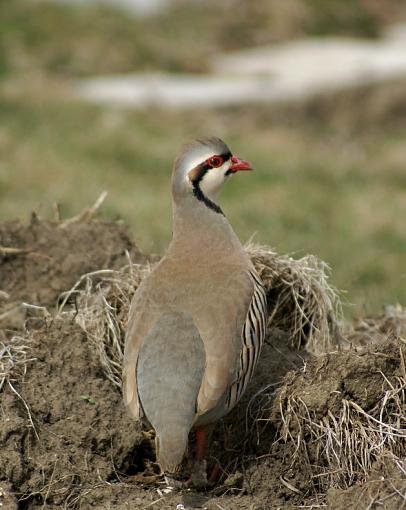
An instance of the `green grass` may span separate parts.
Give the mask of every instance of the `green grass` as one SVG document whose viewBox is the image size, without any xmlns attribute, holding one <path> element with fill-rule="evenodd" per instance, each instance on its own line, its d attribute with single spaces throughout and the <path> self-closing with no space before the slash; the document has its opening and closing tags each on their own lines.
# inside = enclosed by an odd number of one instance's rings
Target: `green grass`
<svg viewBox="0 0 406 510">
<path fill-rule="evenodd" d="M 399 0 L 381 0 L 378 7 L 376 0 L 286 0 L 282 2 L 273 0 L 235 0 L 231 2 L 178 2 L 175 8 L 153 18 L 137 19 L 119 10 L 98 6 L 81 7 L 36 0 L 2 0 L 7 3 L 7 8 L 0 9 L 0 74 L 35 72 L 63 76 L 80 76 L 107 73 L 163 69 L 176 72 L 187 71 L 201 72 L 206 70 L 214 53 L 284 40 L 299 36 L 335 34 L 370 37 L 380 34 L 383 23 L 405 19 L 406 9 Z"/>
<path fill-rule="evenodd" d="M 190 22 L 189 18 L 194 19 L 195 9 L 179 9 L 179 12 L 145 20 L 141 20 L 128 16 L 125 12 L 102 6 L 81 7 L 30 0 L 13 0 L 8 6 L 0 11 L 0 73 L 4 74 L 33 72 L 67 77 L 119 72 L 131 72 L 143 70 L 165 69 L 171 71 L 200 71 L 205 70 L 212 45 L 209 38 L 202 43 Z"/>
<path fill-rule="evenodd" d="M 214 112 L 168 113 L 157 111 L 138 113 L 90 106 L 67 100 L 29 98 L 7 94 L 2 97 L 0 143 L 3 156 L 0 168 L 0 215 L 2 219 L 17 217 L 27 218 L 31 209 L 39 210 L 44 217 L 51 216 L 52 203 L 59 202 L 64 217 L 75 214 L 94 201 L 102 190 L 109 190 L 109 196 L 102 210 L 103 216 L 123 218 L 131 227 L 142 249 L 147 252 L 162 252 L 170 238 L 171 222 L 169 184 L 172 161 L 181 143 L 189 138 L 206 134 L 218 134 L 228 141 L 234 152 L 250 160 L 256 168 L 254 173 L 234 176 L 222 195 L 223 208 L 241 239 L 245 241 L 255 232 L 255 241 L 275 247 L 279 252 L 314 253 L 331 264 L 335 286 L 348 291 L 347 301 L 375 312 L 385 303 L 406 302 L 405 269 L 406 238 L 404 234 L 406 175 L 404 168 L 406 153 L 402 127 L 367 129 L 355 136 L 346 134 L 341 128 L 326 129 L 317 122 L 298 121 L 295 125 L 273 123 L 270 111 L 268 122 L 262 109 L 260 123 L 252 110 L 249 115 L 241 110 Z"/>
</svg>

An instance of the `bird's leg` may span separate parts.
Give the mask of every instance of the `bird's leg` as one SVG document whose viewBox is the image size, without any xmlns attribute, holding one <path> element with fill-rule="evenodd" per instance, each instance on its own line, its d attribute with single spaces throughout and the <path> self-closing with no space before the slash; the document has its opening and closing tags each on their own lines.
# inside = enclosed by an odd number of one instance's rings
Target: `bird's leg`
<svg viewBox="0 0 406 510">
<path fill-rule="evenodd" d="M 196 428 L 196 449 L 195 458 L 189 482 L 193 486 L 198 488 L 202 488 L 207 486 L 207 464 L 205 458 L 205 454 L 208 442 L 208 438 L 206 430 L 202 428 Z"/>
<path fill-rule="evenodd" d="M 208 484 L 210 485 L 214 485 L 219 481 L 221 474 L 220 470 L 220 466 L 218 462 L 216 462 L 213 467 L 208 477 Z"/>
<path fill-rule="evenodd" d="M 195 460 L 190 479 L 190 483 L 197 487 L 204 487 L 215 484 L 218 481 L 220 473 L 220 467 L 218 463 L 214 465 L 208 476 L 207 471 L 207 465 L 205 457 L 209 436 L 213 429 L 205 427 L 205 428 L 196 428 L 196 449 Z"/>
<path fill-rule="evenodd" d="M 206 431 L 202 428 L 198 428 L 197 430 L 196 428 L 196 461 L 200 462 L 204 460 L 205 456 L 205 452 L 207 447 L 208 440 L 208 436 Z"/>
</svg>

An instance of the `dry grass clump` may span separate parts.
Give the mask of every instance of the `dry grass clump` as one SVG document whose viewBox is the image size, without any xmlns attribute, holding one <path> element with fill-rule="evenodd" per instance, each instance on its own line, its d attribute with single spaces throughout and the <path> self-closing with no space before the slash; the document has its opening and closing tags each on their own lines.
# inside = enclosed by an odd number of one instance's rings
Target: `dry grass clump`
<svg viewBox="0 0 406 510">
<path fill-rule="evenodd" d="M 337 342 L 338 334 L 337 319 L 340 315 L 340 304 L 336 291 L 328 284 L 327 265 L 313 256 L 307 256 L 297 260 L 287 256 L 280 256 L 268 248 L 249 244 L 246 248 L 266 286 L 270 308 L 269 324 L 289 333 L 293 345 L 315 352 L 325 351 Z M 74 298 L 76 321 L 87 334 L 90 343 L 97 353 L 107 377 L 114 385 L 121 387 L 121 366 L 125 331 L 131 298 L 143 278 L 151 270 L 150 266 L 130 263 L 118 271 L 110 270 L 103 270 L 83 275 L 70 291 L 65 293 L 60 312 L 66 311 L 65 305 Z"/>
<path fill-rule="evenodd" d="M 18 397 L 23 404 L 27 412 L 28 418 L 32 428 L 37 438 L 38 436 L 31 414 L 29 407 L 25 400 L 15 387 L 15 383 L 22 380 L 26 373 L 28 364 L 37 358 L 30 357 L 31 346 L 29 345 L 31 341 L 30 335 L 28 333 L 24 336 L 16 335 L 6 340 L 6 343 L 0 342 L 0 393 L 4 390 L 6 386 Z"/>
<path fill-rule="evenodd" d="M 325 493 L 330 486 L 345 489 L 358 481 L 366 482 L 374 464 L 384 455 L 391 455 L 401 471 L 406 454 L 406 340 L 400 338 L 375 346 L 373 351 L 350 351 L 323 356 L 307 366 L 302 374 L 289 374 L 276 400 L 276 413 L 279 426 L 279 438 L 293 447 L 292 462 L 311 473 L 311 480 L 315 491 Z M 403 469 L 402 480 L 406 487 L 406 473 Z"/>
<path fill-rule="evenodd" d="M 64 313 L 68 302 L 73 302 L 75 310 L 75 320 L 82 328 L 86 332 L 90 346 L 94 349 L 99 358 L 106 376 L 115 385 L 121 389 L 121 372 L 126 324 L 132 297 L 143 278 L 150 272 L 150 265 L 133 264 L 129 258 L 129 263 L 119 270 L 112 270 L 106 269 L 84 274 L 72 288 L 61 296 L 62 300 L 58 313 Z"/>
<path fill-rule="evenodd" d="M 342 339 L 339 330 L 338 323 L 342 315 L 341 306 L 337 290 L 328 281 L 330 269 L 326 263 L 312 255 L 307 255 L 299 259 L 286 255 L 279 255 L 268 247 L 251 244 L 247 244 L 246 249 L 251 258 L 267 289 L 268 302 L 270 311 L 269 324 L 290 334 L 292 346 L 298 349 L 305 347 L 309 352 L 318 353 L 329 351 L 333 347 L 341 343 Z"/>
<path fill-rule="evenodd" d="M 28 363 L 35 360 L 35 358 L 30 358 L 30 353 L 29 338 L 17 335 L 15 335 L 5 343 L 1 342 L 0 345 L 0 392 L 7 383 L 11 388 L 15 381 L 21 380 L 24 376 L 26 372 Z"/>
</svg>

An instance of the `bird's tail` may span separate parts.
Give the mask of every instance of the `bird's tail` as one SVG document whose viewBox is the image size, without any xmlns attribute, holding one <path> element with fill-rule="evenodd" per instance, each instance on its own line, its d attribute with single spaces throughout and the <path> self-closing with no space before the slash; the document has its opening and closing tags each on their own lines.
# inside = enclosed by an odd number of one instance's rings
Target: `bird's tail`
<svg viewBox="0 0 406 510">
<path fill-rule="evenodd" d="M 170 473 L 175 473 L 178 469 L 182 461 L 185 452 L 186 452 L 188 440 L 188 428 L 183 430 L 178 426 L 174 427 L 168 427 L 163 430 L 156 430 L 156 450 L 157 460 L 163 472 Z"/>
<path fill-rule="evenodd" d="M 181 462 L 187 447 L 188 436 L 195 416 L 197 398 L 203 375 L 205 364 L 205 353 L 203 343 L 191 317 L 181 313 L 170 313 L 161 316 L 144 340 L 138 357 L 137 370 L 138 394 L 145 416 L 156 431 L 157 460 L 164 472 L 174 472 Z"/>
</svg>

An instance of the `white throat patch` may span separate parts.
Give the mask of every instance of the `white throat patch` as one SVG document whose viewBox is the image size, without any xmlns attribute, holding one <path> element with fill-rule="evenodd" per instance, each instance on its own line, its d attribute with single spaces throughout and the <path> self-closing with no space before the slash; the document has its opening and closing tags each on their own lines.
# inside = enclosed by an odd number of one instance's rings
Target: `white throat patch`
<svg viewBox="0 0 406 510">
<path fill-rule="evenodd" d="M 212 168 L 207 171 L 199 183 L 201 191 L 210 199 L 215 199 L 217 196 L 219 191 L 229 175 L 227 175 L 227 171 L 229 170 L 231 163 L 230 159 L 221 166 L 216 168 Z"/>
</svg>

